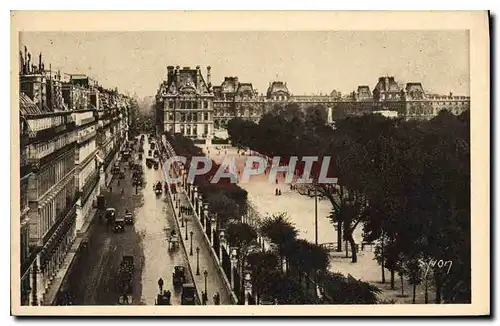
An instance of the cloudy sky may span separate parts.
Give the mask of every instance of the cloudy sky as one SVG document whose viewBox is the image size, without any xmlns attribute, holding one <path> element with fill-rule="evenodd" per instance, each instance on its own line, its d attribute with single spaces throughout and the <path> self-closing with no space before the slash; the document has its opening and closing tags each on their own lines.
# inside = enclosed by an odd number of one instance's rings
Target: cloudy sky
<svg viewBox="0 0 500 326">
<path fill-rule="evenodd" d="M 387 75 L 395 77 L 399 83 L 422 81 L 425 91 L 446 94 L 451 91 L 458 95 L 469 95 L 469 40 L 467 31 L 420 31 L 410 32 L 328 31 L 324 32 L 80 32 L 73 33 L 64 32 L 24 32 L 20 34 L 20 47 L 27 46 L 33 57 L 38 58 L 38 53 L 43 52 L 45 66 L 60 70 L 65 73 L 82 73 L 90 76 L 106 87 L 117 87 L 122 92 L 136 93 L 140 97 L 154 95 L 159 85 L 166 77 L 166 65 L 201 66 L 206 77 L 206 66 L 212 66 L 212 84 L 219 86 L 225 76 L 238 76 L 241 82 L 251 82 L 261 93 L 265 92 L 270 81 L 277 80 L 287 81 L 288 89 L 294 94 L 330 93 L 334 88 L 344 93 L 352 91 L 359 85 L 368 85 L 373 89 L 379 76 Z"/>
</svg>

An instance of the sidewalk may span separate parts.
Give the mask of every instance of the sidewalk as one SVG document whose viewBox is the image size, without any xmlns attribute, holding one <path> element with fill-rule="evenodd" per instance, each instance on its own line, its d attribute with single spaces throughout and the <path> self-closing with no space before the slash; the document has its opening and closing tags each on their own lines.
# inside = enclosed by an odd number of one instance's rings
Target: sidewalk
<svg viewBox="0 0 500 326">
<path fill-rule="evenodd" d="M 68 252 L 65 257 L 63 262 L 56 275 L 53 279 L 47 291 L 44 295 L 43 300 L 43 305 L 53 305 L 61 288 L 75 261 L 75 258 L 78 253 L 81 243 L 85 239 L 86 235 L 92 231 L 93 222 L 96 220 L 97 213 L 97 209 L 93 208 L 89 214 L 90 218 L 86 221 L 82 228 L 78 233 Z"/>
<path fill-rule="evenodd" d="M 188 238 L 186 241 L 186 225 L 182 226 L 182 222 L 180 219 L 180 206 L 190 206 L 191 204 L 187 195 L 183 188 L 178 188 L 178 192 L 176 196 L 180 199 L 180 204 L 178 208 L 175 207 L 174 195 L 169 191 L 169 196 L 174 210 L 175 218 L 180 230 L 180 238 L 183 243 L 186 250 L 189 264 L 193 274 L 193 281 L 195 284 L 200 298 L 202 297 L 200 292 L 207 290 L 208 301 L 207 304 L 213 304 L 213 295 L 219 291 L 221 305 L 229 305 L 236 304 L 236 300 L 231 291 L 227 279 L 223 279 L 225 275 L 221 268 L 215 260 L 215 254 L 207 239 L 197 216 L 193 208 L 193 215 L 184 215 L 185 220 L 187 220 L 187 232 Z M 199 266 L 197 266 L 197 257 L 196 248 L 199 248 Z M 208 271 L 206 285 L 204 272 Z M 192 242 L 191 248 L 191 239 L 190 232 L 193 231 Z M 165 178 L 167 172 L 162 169 Z M 199 270 L 199 275 L 196 275 L 197 270 Z M 190 255 L 192 247 L 192 255 Z"/>
</svg>

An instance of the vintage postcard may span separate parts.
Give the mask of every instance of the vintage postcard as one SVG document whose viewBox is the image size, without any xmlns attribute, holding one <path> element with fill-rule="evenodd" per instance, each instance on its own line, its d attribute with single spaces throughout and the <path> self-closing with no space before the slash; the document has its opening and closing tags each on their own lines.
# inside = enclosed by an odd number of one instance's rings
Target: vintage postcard
<svg viewBox="0 0 500 326">
<path fill-rule="evenodd" d="M 12 12 L 12 184 L 11 307 L 13 315 L 285 315 L 346 316 L 446 315 L 490 315 L 489 71 L 489 18 L 487 12 Z"/>
</svg>

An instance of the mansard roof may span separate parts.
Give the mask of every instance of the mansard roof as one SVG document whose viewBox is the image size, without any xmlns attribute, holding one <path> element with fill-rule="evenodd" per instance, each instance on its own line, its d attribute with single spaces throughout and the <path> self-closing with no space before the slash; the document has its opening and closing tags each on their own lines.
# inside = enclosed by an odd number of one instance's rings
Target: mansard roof
<svg viewBox="0 0 500 326">
<path fill-rule="evenodd" d="M 172 75 L 169 81 L 165 82 L 160 85 L 159 93 L 163 95 L 174 95 L 180 93 L 184 93 L 209 94 L 209 88 L 199 68 L 193 69 L 189 67 L 185 67 L 181 68 L 177 67 L 176 69 L 172 71 Z"/>
<path fill-rule="evenodd" d="M 24 93 L 20 93 L 20 99 L 19 97 L 20 105 L 20 111 L 21 115 L 30 115 L 39 114 L 43 113 L 37 105 Z"/>
<path fill-rule="evenodd" d="M 374 91 L 383 92 L 400 92 L 401 90 L 394 77 L 390 77 L 386 76 L 388 77 L 379 77 L 378 83 L 377 84 L 374 89 Z"/>
<path fill-rule="evenodd" d="M 283 92 L 287 94 L 289 94 L 289 91 L 286 84 L 281 81 L 273 81 L 269 86 L 267 92 L 267 94 L 268 96 L 278 92 Z"/>
</svg>

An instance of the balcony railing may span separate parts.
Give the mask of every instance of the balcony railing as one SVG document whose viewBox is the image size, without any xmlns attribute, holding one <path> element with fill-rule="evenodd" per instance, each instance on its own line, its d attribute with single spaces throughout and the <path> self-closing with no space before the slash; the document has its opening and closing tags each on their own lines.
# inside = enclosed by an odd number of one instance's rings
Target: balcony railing
<svg viewBox="0 0 500 326">
<path fill-rule="evenodd" d="M 96 136 L 97 135 L 97 131 L 95 130 L 92 131 L 84 135 L 79 136 L 78 141 L 78 143 L 83 143 L 92 138 Z"/>
<path fill-rule="evenodd" d="M 99 169 L 96 169 L 93 173 L 88 176 L 84 183 L 84 185 L 81 191 L 80 192 L 80 197 L 82 202 L 85 202 L 88 198 L 89 197 L 91 192 L 94 188 L 97 183 L 99 179 Z"/>
<path fill-rule="evenodd" d="M 87 118 L 83 119 L 80 121 L 80 125 L 84 125 L 92 122 L 95 121 L 95 117 L 92 116 L 92 117 Z"/>
</svg>

